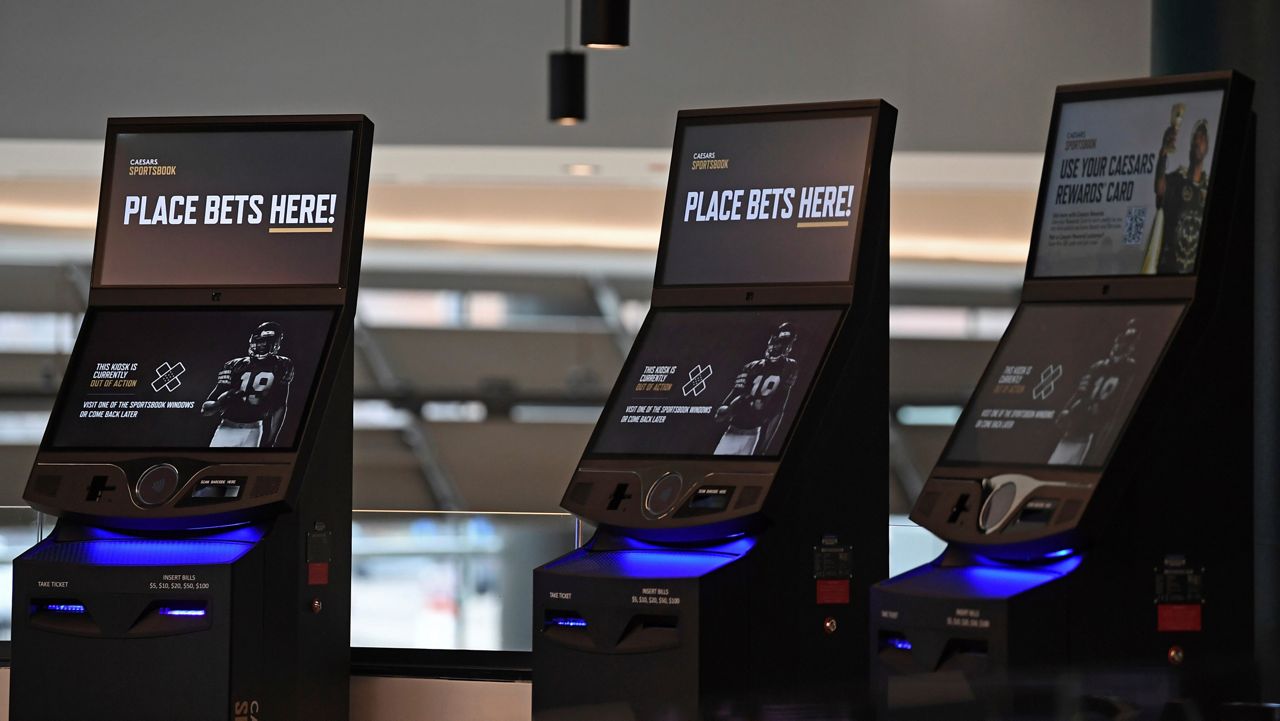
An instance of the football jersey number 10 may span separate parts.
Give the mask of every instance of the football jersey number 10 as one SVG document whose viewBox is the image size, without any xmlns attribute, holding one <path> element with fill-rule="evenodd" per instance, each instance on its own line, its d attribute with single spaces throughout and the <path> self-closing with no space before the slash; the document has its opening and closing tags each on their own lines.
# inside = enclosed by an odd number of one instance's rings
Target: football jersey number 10
<svg viewBox="0 0 1280 721">
<path fill-rule="evenodd" d="M 258 403 L 259 399 L 257 394 L 266 392 L 273 385 L 274 379 L 274 374 L 268 371 L 262 371 L 255 375 L 251 372 L 246 372 L 242 374 L 241 392 L 248 393 L 251 383 L 254 393 L 247 396 L 247 400 L 252 404 Z"/>
</svg>

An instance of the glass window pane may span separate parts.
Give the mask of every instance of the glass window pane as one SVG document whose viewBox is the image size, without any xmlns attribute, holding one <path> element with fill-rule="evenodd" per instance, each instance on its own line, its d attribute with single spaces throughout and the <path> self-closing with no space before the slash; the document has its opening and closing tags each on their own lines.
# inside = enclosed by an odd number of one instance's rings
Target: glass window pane
<svg viewBox="0 0 1280 721">
<path fill-rule="evenodd" d="M 567 514 L 396 512 L 356 512 L 353 530 L 352 611 L 351 644 L 357 647 L 529 651 L 531 646 L 532 569 L 574 548 L 574 519 Z"/>
</svg>

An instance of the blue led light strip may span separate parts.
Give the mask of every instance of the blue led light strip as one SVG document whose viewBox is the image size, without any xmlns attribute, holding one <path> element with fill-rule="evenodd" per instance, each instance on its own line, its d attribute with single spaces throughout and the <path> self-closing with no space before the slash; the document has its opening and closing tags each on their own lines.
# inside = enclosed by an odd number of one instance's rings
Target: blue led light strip
<svg viewBox="0 0 1280 721">
<path fill-rule="evenodd" d="M 567 627 L 584 628 L 588 625 L 585 619 L 573 617 L 556 617 L 548 620 L 547 625 L 563 627 Z"/>
<path fill-rule="evenodd" d="M 73 603 L 49 603 L 42 606 L 44 610 L 54 613 L 61 614 L 69 614 L 82 615 L 86 613 L 86 609 L 83 604 Z"/>
<path fill-rule="evenodd" d="M 894 637 L 886 639 L 886 645 L 899 650 L 911 651 L 913 647 L 912 643 L 907 639 L 900 637 Z"/>
<path fill-rule="evenodd" d="M 188 617 L 202 617 L 206 615 L 206 610 L 202 608 L 190 608 L 186 609 L 180 608 L 171 608 L 163 607 L 158 610 L 159 615 L 165 616 Z"/>
</svg>

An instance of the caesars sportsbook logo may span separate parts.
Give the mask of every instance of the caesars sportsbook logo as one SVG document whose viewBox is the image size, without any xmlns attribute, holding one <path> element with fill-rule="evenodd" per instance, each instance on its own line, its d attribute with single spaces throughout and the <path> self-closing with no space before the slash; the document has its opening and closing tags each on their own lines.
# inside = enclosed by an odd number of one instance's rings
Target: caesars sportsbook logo
<svg viewBox="0 0 1280 721">
<path fill-rule="evenodd" d="M 718 158 L 714 151 L 694 152 L 692 161 L 691 170 L 695 171 L 710 170 L 724 170 L 728 169 L 730 162 L 730 158 Z"/>
<path fill-rule="evenodd" d="M 177 166 L 162 164 L 159 158 L 130 158 L 127 172 L 129 176 L 173 176 L 177 175 Z"/>
</svg>

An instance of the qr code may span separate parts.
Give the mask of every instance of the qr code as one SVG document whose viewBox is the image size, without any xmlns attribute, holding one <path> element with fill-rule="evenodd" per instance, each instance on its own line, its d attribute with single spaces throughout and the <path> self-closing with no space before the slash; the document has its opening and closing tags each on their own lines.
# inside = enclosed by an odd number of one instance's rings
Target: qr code
<svg viewBox="0 0 1280 721">
<path fill-rule="evenodd" d="M 1148 209 L 1144 206 L 1132 206 L 1127 209 L 1124 223 L 1123 244 L 1129 246 L 1141 245 L 1144 240 L 1144 229 Z"/>
</svg>

